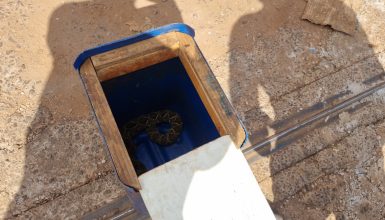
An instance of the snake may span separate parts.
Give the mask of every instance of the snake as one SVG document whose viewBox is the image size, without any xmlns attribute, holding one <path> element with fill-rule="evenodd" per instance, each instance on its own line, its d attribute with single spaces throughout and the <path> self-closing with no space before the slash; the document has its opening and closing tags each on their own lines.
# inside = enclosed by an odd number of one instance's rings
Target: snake
<svg viewBox="0 0 385 220">
<path fill-rule="evenodd" d="M 163 147 L 166 147 L 171 145 L 177 141 L 182 131 L 183 127 L 183 122 L 180 115 L 176 112 L 167 109 L 144 114 L 135 118 L 123 125 L 122 130 L 122 137 L 127 147 L 127 149 L 130 155 L 134 155 L 134 151 L 137 150 L 133 140 L 139 134 L 144 131 L 148 136 L 151 141 Z M 142 173 L 146 172 L 145 166 L 139 161 L 132 157 L 133 164 L 139 175 Z M 169 127 L 166 132 L 161 132 L 158 126 L 163 123 L 168 124 Z"/>
</svg>

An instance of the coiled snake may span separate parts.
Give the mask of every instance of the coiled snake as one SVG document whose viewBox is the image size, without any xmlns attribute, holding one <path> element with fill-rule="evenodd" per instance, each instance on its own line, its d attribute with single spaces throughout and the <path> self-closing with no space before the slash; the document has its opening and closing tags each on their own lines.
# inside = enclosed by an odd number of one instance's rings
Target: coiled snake
<svg viewBox="0 0 385 220">
<path fill-rule="evenodd" d="M 170 110 L 162 110 L 142 115 L 132 120 L 125 124 L 122 128 L 122 136 L 132 160 L 134 166 L 139 176 L 142 173 L 146 172 L 146 169 L 142 163 L 134 158 L 134 154 L 136 147 L 133 141 L 136 136 L 143 131 L 145 131 L 152 142 L 165 147 L 170 145 L 176 142 L 182 131 L 183 127 L 183 122 L 179 114 Z M 166 132 L 161 132 L 158 127 L 159 125 L 164 123 L 170 125 Z"/>
</svg>

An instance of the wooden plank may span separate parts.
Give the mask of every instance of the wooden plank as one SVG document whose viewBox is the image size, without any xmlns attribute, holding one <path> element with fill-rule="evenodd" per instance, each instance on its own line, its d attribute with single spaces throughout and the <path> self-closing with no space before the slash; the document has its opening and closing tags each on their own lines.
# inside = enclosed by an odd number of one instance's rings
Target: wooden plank
<svg viewBox="0 0 385 220">
<path fill-rule="evenodd" d="M 175 32 L 171 32 L 166 34 L 123 47 L 100 54 L 96 55 L 91 58 L 96 70 L 99 80 L 103 81 L 117 77 L 164 61 L 168 60 L 177 56 L 177 52 L 179 45 Z"/>
<path fill-rule="evenodd" d="M 188 35 L 182 33 L 176 32 L 176 35 L 180 43 L 179 48 L 179 56 L 186 70 L 205 106 L 209 114 L 221 136 L 230 135 L 237 147 L 241 146 L 245 138 L 245 132 L 238 119 L 232 107 L 221 88 L 219 84 L 204 58 L 194 40 Z"/>
<path fill-rule="evenodd" d="M 86 90 L 93 108 L 106 144 L 110 153 L 119 178 L 124 184 L 139 190 L 141 187 L 137 176 L 122 139 L 120 133 L 106 99 L 92 63 L 90 59 L 87 59 L 80 69 L 80 73 Z"/>
</svg>

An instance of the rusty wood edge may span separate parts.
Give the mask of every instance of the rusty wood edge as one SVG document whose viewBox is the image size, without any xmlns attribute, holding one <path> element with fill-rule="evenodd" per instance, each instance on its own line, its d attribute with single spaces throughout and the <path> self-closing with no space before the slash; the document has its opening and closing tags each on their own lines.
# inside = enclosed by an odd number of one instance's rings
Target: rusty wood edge
<svg viewBox="0 0 385 220">
<path fill-rule="evenodd" d="M 123 183 L 140 191 L 141 187 L 138 178 L 119 131 L 107 101 L 93 65 L 91 59 L 87 59 L 81 67 L 79 72 L 91 104 L 95 113 L 97 122 L 98 122 L 104 141 L 107 146 L 118 176 L 122 183 Z"/>
<path fill-rule="evenodd" d="M 177 57 L 178 53 L 179 45 L 175 32 L 172 32 L 162 35 L 146 40 L 110 51 L 91 57 L 92 62 L 95 64 L 95 70 L 100 81 L 104 81 L 139 70 L 158 63 Z"/>
<path fill-rule="evenodd" d="M 208 112 L 219 132 L 221 136 L 228 135 L 232 138 L 238 148 L 245 142 L 246 134 L 232 107 L 221 88 L 219 82 L 217 81 L 195 42 L 189 35 L 177 32 L 176 35 L 179 41 L 179 57 L 203 102 Z"/>
</svg>

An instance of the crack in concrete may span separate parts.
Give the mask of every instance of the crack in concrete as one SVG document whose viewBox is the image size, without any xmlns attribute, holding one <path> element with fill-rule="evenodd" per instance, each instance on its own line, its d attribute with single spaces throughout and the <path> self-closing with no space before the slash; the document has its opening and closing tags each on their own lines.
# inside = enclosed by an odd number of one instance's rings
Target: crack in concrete
<svg viewBox="0 0 385 220">
<path fill-rule="evenodd" d="M 329 73 L 324 76 L 318 78 L 313 80 L 313 81 L 303 84 L 300 86 L 284 93 L 276 97 L 271 97 L 270 103 L 271 102 L 276 102 L 280 100 L 285 96 L 298 91 L 316 82 L 325 78 L 333 75 L 341 71 L 349 68 L 355 65 L 365 61 L 369 59 L 377 56 L 380 54 L 385 52 L 385 50 L 378 52 L 367 56 L 363 58 L 352 62 Z M 257 107 L 253 107 L 242 112 L 245 114 L 248 114 L 249 112 L 254 110 L 255 108 L 259 108 L 259 106 Z"/>
<path fill-rule="evenodd" d="M 362 125 L 355 128 L 354 128 L 350 134 L 344 136 L 337 141 L 329 145 L 321 150 L 310 155 L 309 156 L 302 159 L 295 163 L 291 166 L 285 168 L 276 173 L 272 176 L 264 178 L 261 182 L 268 178 L 273 178 L 277 175 L 284 172 L 285 171 L 306 160 L 312 161 L 316 164 L 317 164 L 317 160 L 313 157 L 319 153 L 325 150 L 332 148 L 345 140 L 346 138 L 354 135 L 354 131 L 361 129 L 368 126 L 369 125 Z M 328 175 L 330 175 L 334 173 L 337 173 L 337 171 L 345 170 L 345 171 L 349 169 L 341 168 L 333 171 L 334 170 L 329 170 L 329 172 L 326 171 L 329 169 L 320 169 L 318 170 L 325 171 L 324 174 L 319 177 L 316 178 L 308 183 L 304 184 L 304 186 L 299 188 L 295 193 L 290 194 L 276 202 L 279 203 L 289 198 L 289 197 L 297 195 L 297 194 L 309 185 L 317 181 L 318 179 Z M 377 125 L 381 123 L 385 122 L 385 117 L 383 117 L 370 124 L 371 125 Z M 367 161 L 373 158 L 369 158 Z"/>
<path fill-rule="evenodd" d="M 104 178 L 110 174 L 114 174 L 115 172 L 114 170 L 111 170 L 104 172 L 99 175 L 95 178 L 94 179 L 90 179 L 86 181 L 82 184 L 69 189 L 69 190 L 63 193 L 59 193 L 55 194 L 55 196 L 49 199 L 44 200 L 28 208 L 29 209 L 21 210 L 19 214 L 18 212 L 15 216 L 14 214 L 13 217 L 17 217 L 29 211 L 39 207 L 43 205 L 53 201 L 66 195 L 78 189 L 96 181 Z"/>
<path fill-rule="evenodd" d="M 330 148 L 338 144 L 346 138 L 353 135 L 354 131 L 361 128 L 371 125 L 376 125 L 382 122 L 385 118 L 385 117 L 381 117 L 375 121 L 368 124 L 364 123 L 358 126 L 353 128 L 354 129 L 349 130 L 349 133 L 347 132 L 342 136 L 335 140 L 334 142 L 327 145 L 323 148 L 313 153 L 312 153 L 305 157 L 297 161 L 296 161 L 289 166 L 284 167 L 284 168 L 279 170 L 272 175 L 273 176 L 268 176 L 260 180 L 259 182 L 262 182 L 268 178 L 270 178 L 291 167 L 305 160 L 310 158 L 316 154 L 322 151 Z"/>
</svg>

